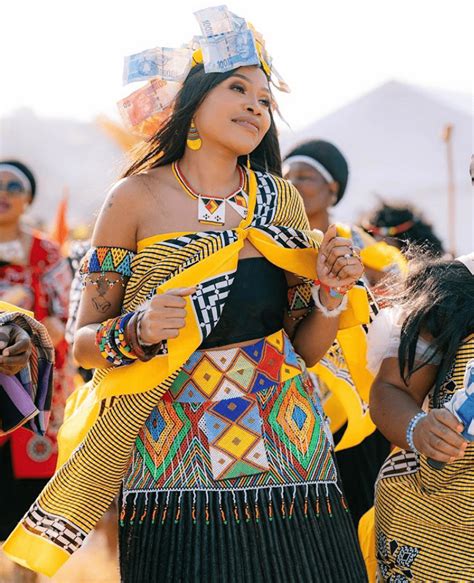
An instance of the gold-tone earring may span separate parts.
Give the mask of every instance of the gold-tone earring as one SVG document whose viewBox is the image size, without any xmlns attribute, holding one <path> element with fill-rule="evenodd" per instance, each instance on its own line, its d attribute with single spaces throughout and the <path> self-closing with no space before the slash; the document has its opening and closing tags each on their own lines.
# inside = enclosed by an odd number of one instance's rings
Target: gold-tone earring
<svg viewBox="0 0 474 583">
<path fill-rule="evenodd" d="M 187 140 L 187 146 L 191 149 L 195 151 L 200 149 L 202 145 L 202 141 L 195 125 L 194 120 L 192 120 L 188 133 Z"/>
<path fill-rule="evenodd" d="M 251 169 L 251 166 L 250 155 L 247 155 L 247 161 L 246 165 L 249 170 Z"/>
</svg>

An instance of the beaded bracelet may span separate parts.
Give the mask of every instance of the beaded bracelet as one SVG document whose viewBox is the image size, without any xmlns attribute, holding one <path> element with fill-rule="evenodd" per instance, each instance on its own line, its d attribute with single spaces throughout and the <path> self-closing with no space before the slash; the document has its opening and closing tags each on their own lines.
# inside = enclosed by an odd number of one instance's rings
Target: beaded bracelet
<svg viewBox="0 0 474 583">
<path fill-rule="evenodd" d="M 143 313 L 141 312 L 132 312 L 119 317 L 110 319 L 101 323 L 97 329 L 95 341 L 100 351 L 103 358 L 115 366 L 120 366 L 130 364 L 138 360 L 145 362 L 160 354 L 167 354 L 166 340 L 149 346 L 143 345 L 140 341 L 138 334 L 138 326 Z"/>
<path fill-rule="evenodd" d="M 125 337 L 127 342 L 132 348 L 133 353 L 141 361 L 145 362 L 160 354 L 166 354 L 167 352 L 166 340 L 150 346 L 146 346 L 140 342 L 138 331 L 140 321 L 143 315 L 143 311 L 135 312 L 134 313 L 131 319 L 129 320 L 125 329 Z"/>
<path fill-rule="evenodd" d="M 136 359 L 136 356 L 132 356 L 133 352 L 130 346 L 127 357 L 125 354 L 125 344 L 122 352 L 115 343 L 116 333 L 118 336 L 121 325 L 123 334 L 124 325 L 121 321 L 125 319 L 130 321 L 131 315 L 128 314 L 125 316 L 110 319 L 105 321 L 100 324 L 97 330 L 95 340 L 103 358 L 115 366 L 119 366 L 133 363 Z"/>
<path fill-rule="evenodd" d="M 330 294 L 329 295 L 333 298 L 337 298 L 338 299 L 342 298 L 346 295 L 347 291 L 342 291 L 338 288 L 332 287 L 319 281 L 321 280 L 314 280 L 314 285 L 320 287 Z"/>
<path fill-rule="evenodd" d="M 416 414 L 410 421 L 407 427 L 406 434 L 406 440 L 408 444 L 410 450 L 418 455 L 420 453 L 414 444 L 413 437 L 414 431 L 416 426 L 420 420 L 427 416 L 426 412 L 423 411 Z"/>
<path fill-rule="evenodd" d="M 137 359 L 137 356 L 134 354 L 132 346 L 128 342 L 125 332 L 128 323 L 134 315 L 134 312 L 131 312 L 122 317 L 119 318 L 117 323 L 114 329 L 114 341 L 115 345 L 118 350 L 124 357 L 133 359 Z"/>
</svg>

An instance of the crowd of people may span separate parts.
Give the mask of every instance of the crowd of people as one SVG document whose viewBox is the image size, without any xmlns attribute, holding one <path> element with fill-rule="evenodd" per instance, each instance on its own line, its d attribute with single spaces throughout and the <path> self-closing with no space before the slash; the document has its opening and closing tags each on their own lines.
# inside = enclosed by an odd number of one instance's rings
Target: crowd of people
<svg viewBox="0 0 474 583">
<path fill-rule="evenodd" d="M 36 194 L 33 170 L 17 160 L 0 160 L 0 535 L 5 553 L 25 571 L 53 575 L 81 545 L 111 504 L 117 501 L 120 575 L 122 581 L 357 582 L 474 581 L 474 555 L 471 542 L 474 525 L 474 253 L 455 258 L 446 253 L 431 226 L 414 207 L 382 203 L 370 213 L 345 224 L 333 221 L 333 209 L 350 191 L 350 163 L 336 145 L 320 138 L 301 143 L 282 156 L 279 147 L 272 84 L 281 88 L 260 35 L 250 25 L 244 30 L 256 47 L 257 62 L 209 71 L 209 46 L 193 47 L 190 67 L 172 104 L 105 199 L 91 238 L 69 254 L 45 236 L 25 228 L 21 220 Z"/>
</svg>

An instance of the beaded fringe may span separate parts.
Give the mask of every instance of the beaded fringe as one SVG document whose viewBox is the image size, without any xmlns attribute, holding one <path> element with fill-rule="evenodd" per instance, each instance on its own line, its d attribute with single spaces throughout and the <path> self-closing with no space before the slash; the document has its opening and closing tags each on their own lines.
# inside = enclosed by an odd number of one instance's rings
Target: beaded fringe
<svg viewBox="0 0 474 583">
<path fill-rule="evenodd" d="M 266 510 L 269 521 L 273 520 L 275 512 L 279 512 L 282 519 L 292 519 L 295 509 L 296 489 L 304 487 L 305 491 L 303 506 L 303 514 L 306 519 L 312 513 L 318 519 L 321 513 L 321 504 L 325 504 L 329 518 L 333 515 L 329 491 L 329 487 L 333 487 L 338 491 L 342 508 L 348 513 L 349 509 L 344 496 L 337 484 L 333 483 L 311 484 L 276 487 L 265 489 L 256 489 L 251 497 L 251 490 L 238 491 L 226 490 L 217 492 L 219 503 L 219 514 L 217 518 L 224 524 L 228 524 L 229 519 L 238 523 L 242 521 L 249 522 L 253 519 L 257 524 L 261 517 L 261 501 Z M 168 511 L 170 492 L 141 492 L 123 492 L 119 522 L 120 526 L 124 527 L 127 514 L 129 523 L 133 525 L 138 518 L 138 524 L 143 524 L 149 514 L 153 525 L 159 520 L 162 524 L 171 519 L 178 524 L 182 515 L 182 498 L 185 491 L 179 491 L 177 506 L 173 517 L 169 516 Z M 191 513 L 192 523 L 196 524 L 198 520 L 203 520 L 208 526 L 211 522 L 211 515 L 209 509 L 209 491 L 192 491 L 192 497 Z M 198 514 L 196 501 L 198 495 L 204 495 L 205 501 L 202 511 Z M 222 503 L 223 497 L 232 497 L 231 506 L 232 510 L 230 517 L 224 508 L 230 506 Z M 144 505 L 137 517 L 137 496 L 144 496 Z M 315 504 L 309 504 L 309 491 L 310 487 L 315 489 Z M 243 509 L 239 510 L 236 497 L 238 493 L 243 493 Z M 293 490 L 289 501 L 285 501 L 285 492 L 288 488 Z"/>
<path fill-rule="evenodd" d="M 228 491 L 192 491 L 126 492 L 121 500 L 119 538 L 122 583 L 142 583 L 146 581 L 201 583 L 295 583 L 364 583 L 366 579 L 364 566 L 351 518 L 340 490 L 335 483 L 303 484 L 280 487 Z"/>
</svg>

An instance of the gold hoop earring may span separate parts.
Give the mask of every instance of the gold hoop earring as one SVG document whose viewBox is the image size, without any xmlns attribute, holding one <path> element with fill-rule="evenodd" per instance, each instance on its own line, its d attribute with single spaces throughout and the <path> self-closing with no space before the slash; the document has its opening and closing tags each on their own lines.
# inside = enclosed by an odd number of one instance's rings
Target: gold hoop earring
<svg viewBox="0 0 474 583">
<path fill-rule="evenodd" d="M 195 151 L 200 149 L 202 145 L 202 141 L 195 125 L 194 120 L 192 120 L 190 127 L 188 131 L 187 140 L 187 146 L 191 149 Z"/>
</svg>

